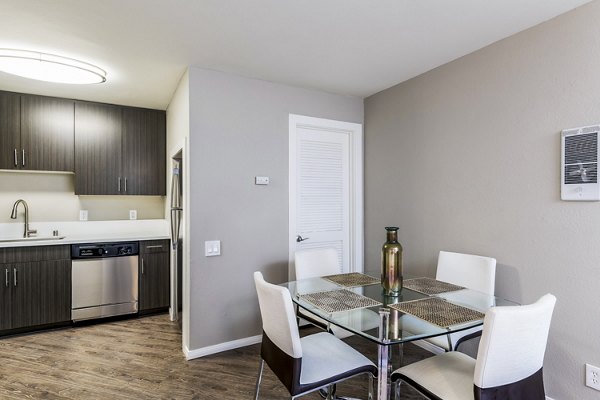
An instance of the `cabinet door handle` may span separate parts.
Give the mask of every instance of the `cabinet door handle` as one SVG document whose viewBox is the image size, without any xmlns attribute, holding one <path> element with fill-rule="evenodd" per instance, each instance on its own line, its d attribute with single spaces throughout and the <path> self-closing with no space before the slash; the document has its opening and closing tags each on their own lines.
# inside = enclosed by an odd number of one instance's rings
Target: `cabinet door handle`
<svg viewBox="0 0 600 400">
<path fill-rule="evenodd" d="M 25 151 L 26 150 L 22 149 L 22 166 L 25 167 Z"/>
<path fill-rule="evenodd" d="M 144 260 L 142 257 L 141 264 L 141 272 L 143 276 L 144 273 Z"/>
<path fill-rule="evenodd" d="M 160 248 L 161 248 L 162 250 L 163 246 L 164 245 L 150 245 L 145 247 L 147 248 L 145 249 Z"/>
<path fill-rule="evenodd" d="M 124 191 L 126 194 L 127 190 L 127 177 L 125 177 L 124 180 Z"/>
<path fill-rule="evenodd" d="M 14 166 L 17 167 L 18 165 L 18 159 L 17 150 L 15 147 L 14 152 Z"/>
<path fill-rule="evenodd" d="M 5 286 L 8 287 L 9 287 L 10 282 L 9 273 L 9 269 L 7 268 L 5 268 Z"/>
<path fill-rule="evenodd" d="M 121 192 L 121 177 L 119 177 L 118 180 L 118 192 Z"/>
<path fill-rule="evenodd" d="M 16 287 L 18 285 L 18 281 L 17 276 L 18 270 L 15 268 L 13 268 L 14 276 L 14 286 Z"/>
</svg>

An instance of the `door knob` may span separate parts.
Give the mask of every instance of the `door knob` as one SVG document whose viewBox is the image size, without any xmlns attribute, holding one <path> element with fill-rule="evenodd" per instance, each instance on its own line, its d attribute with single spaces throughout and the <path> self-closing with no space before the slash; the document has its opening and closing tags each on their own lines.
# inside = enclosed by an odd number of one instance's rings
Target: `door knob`
<svg viewBox="0 0 600 400">
<path fill-rule="evenodd" d="M 300 235 L 297 235 L 296 242 L 298 242 L 298 243 L 309 239 L 309 237 L 304 238 Z"/>
</svg>

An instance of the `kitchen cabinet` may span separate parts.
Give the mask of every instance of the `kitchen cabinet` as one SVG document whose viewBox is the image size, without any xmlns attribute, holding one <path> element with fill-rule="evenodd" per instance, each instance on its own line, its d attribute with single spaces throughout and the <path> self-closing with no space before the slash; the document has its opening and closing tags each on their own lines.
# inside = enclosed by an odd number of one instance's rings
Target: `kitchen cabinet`
<svg viewBox="0 0 600 400">
<path fill-rule="evenodd" d="M 74 101 L 67 99 L 29 95 L 21 95 L 21 169 L 30 170 L 59 171 L 74 171 Z"/>
<path fill-rule="evenodd" d="M 122 173 L 124 177 L 125 189 L 125 194 L 132 195 L 166 195 L 166 115 L 164 111 L 125 107 L 123 109 L 122 152 Z"/>
<path fill-rule="evenodd" d="M 75 194 L 83 195 L 166 195 L 166 113 L 162 111 L 84 102 L 75 102 Z"/>
<path fill-rule="evenodd" d="M 0 92 L 0 169 L 7 169 L 55 171 L 74 171 L 74 166 L 74 101 L 66 99 L 5 92 Z"/>
<path fill-rule="evenodd" d="M 169 240 L 157 240 L 153 241 L 140 241 L 140 269 L 139 309 L 141 313 L 151 311 L 163 310 L 169 307 L 170 303 L 170 261 Z"/>
<path fill-rule="evenodd" d="M 75 195 L 116 195 L 121 193 L 122 182 L 120 177 L 121 161 L 121 108 L 113 105 L 76 101 L 75 106 Z"/>
<path fill-rule="evenodd" d="M 30 170 L 75 172 L 75 195 L 166 195 L 166 111 L 122 106 L 0 91 L 0 169 L 15 170 Z"/>
<path fill-rule="evenodd" d="M 4 92 L 0 92 L 0 169 L 13 169 L 18 168 L 20 164 L 19 160 L 20 144 L 20 96 L 18 93 Z"/>
<path fill-rule="evenodd" d="M 0 320 L 0 331 L 7 331 L 69 322 L 71 318 L 71 264 L 69 246 L 49 246 L 10 248 L 0 249 L 0 271 L 2 275 L 2 285 L 0 285 L 0 309 L 2 313 Z"/>
</svg>

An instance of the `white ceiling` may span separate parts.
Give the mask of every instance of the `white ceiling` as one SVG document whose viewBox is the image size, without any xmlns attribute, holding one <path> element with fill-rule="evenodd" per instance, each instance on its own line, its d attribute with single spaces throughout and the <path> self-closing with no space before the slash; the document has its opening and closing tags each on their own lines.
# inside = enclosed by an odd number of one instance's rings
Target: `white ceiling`
<svg viewBox="0 0 600 400">
<path fill-rule="evenodd" d="M 591 0 L 286 0 L 0 0 L 0 47 L 25 49 L 58 54 L 93 63 L 108 71 L 107 84 L 79 86 L 42 83 L 0 73 L 0 89 L 164 109 L 168 104 L 179 80 L 188 65 L 229 72 L 249 77 L 353 96 L 365 97 L 389 87 L 586 3 Z"/>
</svg>

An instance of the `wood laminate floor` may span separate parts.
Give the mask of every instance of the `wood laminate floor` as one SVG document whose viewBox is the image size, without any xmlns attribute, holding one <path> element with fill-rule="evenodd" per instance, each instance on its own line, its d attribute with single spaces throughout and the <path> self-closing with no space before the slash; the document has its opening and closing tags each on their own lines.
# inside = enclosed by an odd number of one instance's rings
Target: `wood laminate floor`
<svg viewBox="0 0 600 400">
<path fill-rule="evenodd" d="M 187 361 L 181 350 L 181 337 L 178 325 L 169 321 L 168 314 L 58 330 L 0 339 L 0 399 L 67 399 L 80 400 L 105 399 L 109 400 L 126 399 L 252 399 L 259 360 L 259 344 Z M 287 399 L 289 395 L 266 365 L 260 395 L 261 400 Z M 357 377 L 337 386 L 339 395 L 367 398 L 367 378 Z M 376 345 L 359 338 L 353 337 L 345 340 L 374 360 L 376 356 Z M 432 355 L 413 345 L 405 345 L 405 363 L 428 357 Z M 403 385 L 402 399 L 421 399 L 412 390 Z M 319 394 L 310 394 L 301 399 L 320 399 Z M 314 332 L 309 329 L 301 329 L 302 334 Z"/>
</svg>

